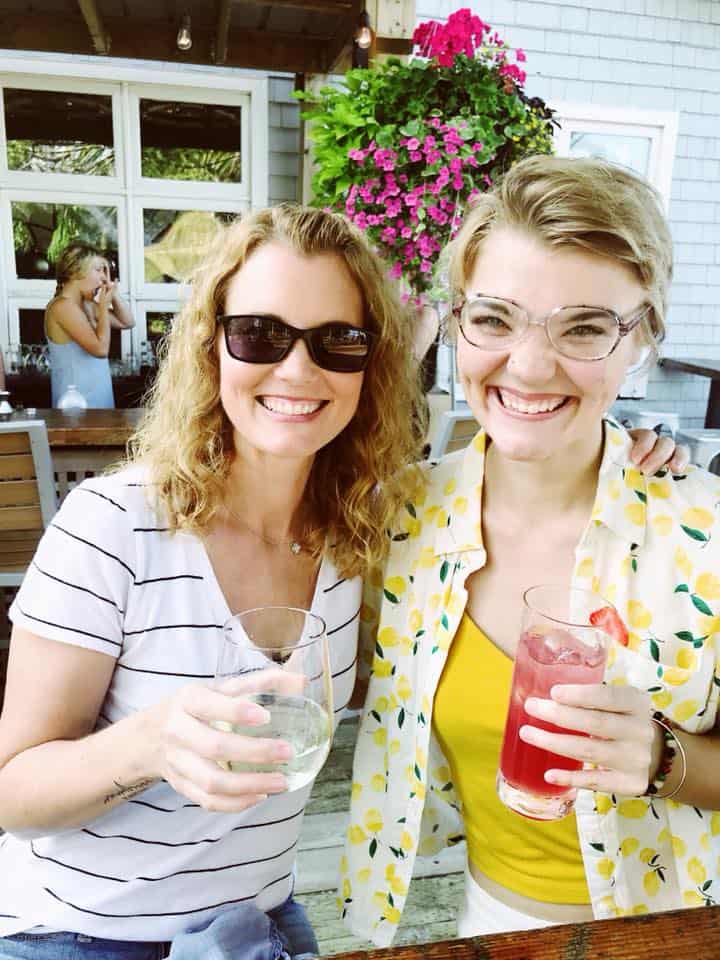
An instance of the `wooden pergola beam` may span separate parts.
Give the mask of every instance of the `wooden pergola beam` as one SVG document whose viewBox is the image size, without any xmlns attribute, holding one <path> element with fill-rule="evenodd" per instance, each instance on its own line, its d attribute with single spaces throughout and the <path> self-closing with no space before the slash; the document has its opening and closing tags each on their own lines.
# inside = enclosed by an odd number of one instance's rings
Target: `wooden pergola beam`
<svg viewBox="0 0 720 960">
<path fill-rule="evenodd" d="M 231 15 L 231 0 L 218 0 L 217 11 L 214 60 L 216 64 L 225 64 L 228 50 L 228 39 Z"/>
<path fill-rule="evenodd" d="M 286 7 L 304 10 L 317 11 L 331 13 L 342 13 L 351 10 L 355 4 L 352 0 L 235 0 L 235 2 L 251 5 L 258 5 L 278 7 Z"/>
<path fill-rule="evenodd" d="M 110 52 L 111 42 L 111 37 L 106 30 L 103 24 L 102 18 L 97 7 L 96 0 L 77 0 L 81 12 L 88 30 L 95 52 L 102 55 L 106 55 Z"/>
<path fill-rule="evenodd" d="M 234 37 L 230 34 L 225 65 L 241 68 L 287 72 L 327 73 L 329 40 L 326 36 L 242 30 Z M 105 25 L 112 37 L 112 55 L 118 57 L 161 60 L 179 64 L 186 63 L 209 64 L 213 62 L 211 54 L 216 38 L 216 28 L 193 25 L 193 45 L 190 51 L 180 52 L 176 45 L 177 25 L 154 19 L 117 18 L 106 18 Z M 81 19 L 62 19 L 52 15 L 32 14 L 9 14 L 0 10 L 0 33 L 3 48 L 83 54 L 87 53 L 87 42 Z"/>
</svg>

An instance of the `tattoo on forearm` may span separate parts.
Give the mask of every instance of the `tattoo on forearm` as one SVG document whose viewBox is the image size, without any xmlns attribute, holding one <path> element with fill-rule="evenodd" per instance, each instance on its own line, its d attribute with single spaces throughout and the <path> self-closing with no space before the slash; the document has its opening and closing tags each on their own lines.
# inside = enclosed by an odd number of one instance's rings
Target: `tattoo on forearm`
<svg viewBox="0 0 720 960">
<path fill-rule="evenodd" d="M 146 789 L 155 782 L 152 778 L 147 778 L 128 785 L 124 785 L 117 781 L 113 781 L 117 790 L 105 796 L 104 801 L 105 805 L 117 799 L 128 800 Z"/>
</svg>

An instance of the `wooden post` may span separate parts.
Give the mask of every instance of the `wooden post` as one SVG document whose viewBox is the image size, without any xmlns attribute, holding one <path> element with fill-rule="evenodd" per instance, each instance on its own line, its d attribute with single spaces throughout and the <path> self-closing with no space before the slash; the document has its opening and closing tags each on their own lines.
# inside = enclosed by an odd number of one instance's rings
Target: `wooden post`
<svg viewBox="0 0 720 960">
<path fill-rule="evenodd" d="M 415 28 L 416 10 L 416 0 L 367 0 L 365 7 L 370 16 L 371 26 L 375 34 L 375 39 L 370 51 L 371 61 L 384 59 L 391 55 L 401 56 L 409 54 L 411 47 L 411 38 Z M 310 203 L 312 196 L 311 186 L 313 161 L 312 142 L 309 138 L 305 122 L 302 123 L 301 136 L 300 176 L 302 187 L 301 196 L 303 203 Z M 351 48 L 352 37 L 348 37 L 349 44 L 344 47 L 340 57 L 332 67 L 330 73 L 345 71 L 350 65 L 349 52 Z M 305 75 L 304 89 L 318 89 L 328 83 L 328 74 Z"/>
<path fill-rule="evenodd" d="M 107 55 L 110 51 L 111 39 L 105 28 L 95 0 L 78 0 L 78 5 L 85 20 L 93 45 L 96 54 Z"/>
</svg>

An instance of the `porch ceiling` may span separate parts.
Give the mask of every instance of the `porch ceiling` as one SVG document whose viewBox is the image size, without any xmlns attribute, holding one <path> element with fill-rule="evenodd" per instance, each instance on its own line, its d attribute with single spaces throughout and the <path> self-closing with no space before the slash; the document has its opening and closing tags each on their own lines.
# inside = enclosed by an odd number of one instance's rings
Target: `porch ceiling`
<svg viewBox="0 0 720 960">
<path fill-rule="evenodd" d="M 160 60 L 176 63 L 215 64 L 272 71 L 303 73 L 327 73 L 346 59 L 364 0 L 0 0 L 0 48 Z M 191 17 L 192 49 L 183 52 L 177 48 L 176 37 L 184 13 Z"/>
</svg>

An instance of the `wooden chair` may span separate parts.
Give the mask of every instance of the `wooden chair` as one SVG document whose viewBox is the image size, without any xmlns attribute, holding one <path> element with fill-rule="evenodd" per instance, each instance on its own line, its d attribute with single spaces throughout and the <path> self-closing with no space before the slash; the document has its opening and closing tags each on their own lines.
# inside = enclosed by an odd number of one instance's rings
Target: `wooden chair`
<svg viewBox="0 0 720 960">
<path fill-rule="evenodd" d="M 431 439 L 430 459 L 437 459 L 450 452 L 466 447 L 472 440 L 479 429 L 479 425 L 469 409 L 455 409 L 444 412 L 438 420 L 434 435 Z"/>
<path fill-rule="evenodd" d="M 20 585 L 40 538 L 56 511 L 56 499 L 53 472 L 45 424 L 41 421 L 0 421 L 0 590 Z M 8 644 L 8 628 L 4 623 L 5 629 L 0 630 L 0 648 Z M 5 620 L 5 599 L 3 595 L 2 613 Z"/>
</svg>

